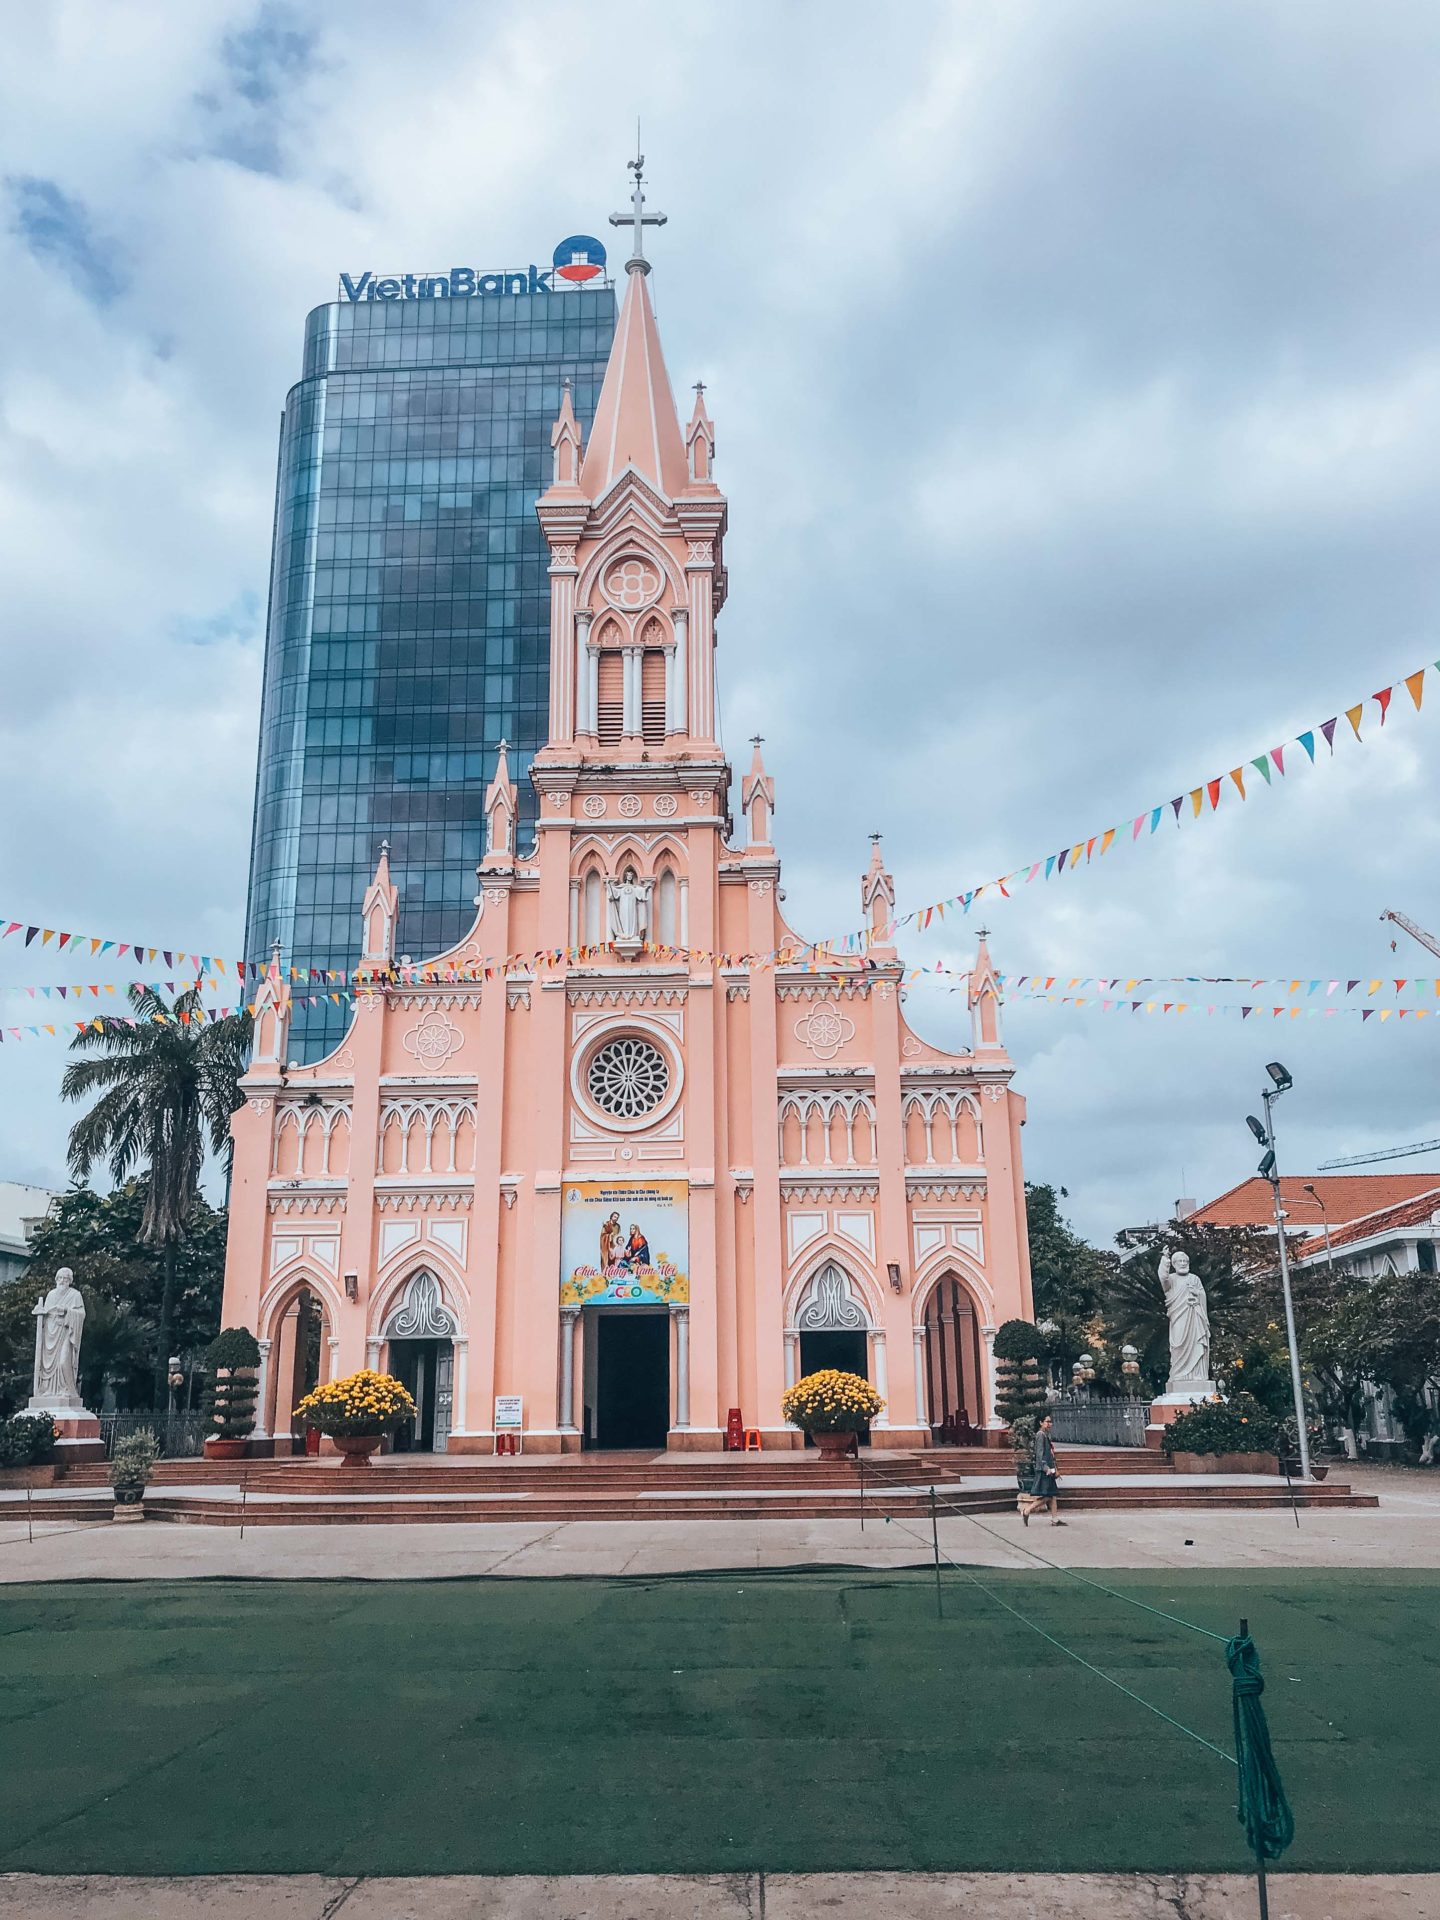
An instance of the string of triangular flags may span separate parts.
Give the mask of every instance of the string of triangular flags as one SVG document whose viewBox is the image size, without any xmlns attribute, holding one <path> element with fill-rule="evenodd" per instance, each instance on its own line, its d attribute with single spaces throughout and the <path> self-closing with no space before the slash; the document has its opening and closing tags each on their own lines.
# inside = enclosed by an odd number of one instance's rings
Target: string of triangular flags
<svg viewBox="0 0 1440 1920">
<path fill-rule="evenodd" d="M 1070 874 L 1119 847 L 1155 833 L 1168 813 L 1176 825 L 1215 813 L 1232 790 L 1243 802 L 1261 779 L 1268 788 L 1288 775 L 1302 750 L 1307 766 L 1319 765 L 1319 740 L 1332 758 L 1342 715 L 1338 714 L 1164 802 L 1147 807 L 1125 821 L 1079 839 L 1053 853 L 1015 867 L 1002 876 L 912 910 L 884 924 L 815 943 L 800 943 L 766 953 L 735 953 L 675 947 L 645 949 L 646 953 L 748 969 L 813 961 L 818 966 L 890 942 L 898 929 L 912 924 L 922 931 L 955 907 L 966 913 L 986 895 L 1008 898 L 1017 887 Z M 49 928 L 0 915 L 0 940 L 23 935 L 23 944 L 75 955 L 87 948 L 92 959 L 113 951 L 120 960 L 130 953 L 147 966 L 160 958 L 168 969 L 187 963 L 196 977 L 233 971 L 238 980 L 260 980 L 270 962 L 226 959 L 202 953 Z M 1355 741 L 1362 742 L 1367 707 L 1373 703 L 1384 727 L 1396 692 L 1403 686 L 1416 712 L 1421 711 L 1427 667 L 1422 667 L 1342 711 Z M 608 949 L 580 948 L 511 955 L 475 963 L 490 975 L 573 963 Z M 291 982 L 345 983 L 360 978 L 365 970 L 289 968 Z"/>
<path fill-rule="evenodd" d="M 1366 997 L 1392 992 L 1398 996 L 1408 988 L 1415 994 L 1440 998 L 1440 979 L 1432 977 L 1366 978 L 1215 976 L 1124 976 L 1094 977 L 1022 974 L 996 974 L 1009 999 L 1051 994 L 1057 985 L 1064 994 L 1093 988 L 1103 993 L 1131 994 L 1136 987 L 1174 986 L 1183 987 L 1234 986 L 1251 993 L 1270 988 L 1291 997 L 1332 999 L 1362 993 Z"/>
<path fill-rule="evenodd" d="M 984 896 L 1009 898 L 1017 887 L 1070 874 L 1117 848 L 1154 834 L 1168 815 L 1177 826 L 1218 812 L 1222 799 L 1247 800 L 1260 780 L 1268 788 L 1286 777 L 1296 765 L 1321 765 L 1318 743 L 1323 742 L 1328 757 L 1334 756 L 1337 732 L 1345 739 L 1339 713 L 1167 800 L 1150 806 L 1119 823 L 1079 839 L 1036 860 L 1015 867 L 1003 876 L 908 912 L 878 930 L 866 929 L 829 944 L 832 950 L 851 953 L 890 939 L 898 928 L 913 924 L 922 931 L 955 907 L 965 913 Z M 1403 686 L 1416 712 L 1421 710 L 1427 671 L 1440 671 L 1440 661 L 1431 668 L 1422 667 L 1342 711 L 1353 740 L 1363 743 L 1368 706 L 1374 705 L 1383 729 L 1395 696 Z"/>
<path fill-rule="evenodd" d="M 1372 1020 L 1382 1025 L 1392 1019 L 1421 1021 L 1429 1015 L 1440 1017 L 1440 1007 L 1405 1005 L 1369 1006 L 1326 1004 L 1240 1002 L 1146 999 L 1104 994 L 1085 995 L 1043 994 L 1023 994 L 1006 1005 L 1040 1003 L 1114 1014 L 1238 1016 L 1242 1021 L 1249 1018 L 1330 1019 L 1349 1017 L 1359 1019 L 1362 1025 Z M 924 974 L 916 984 L 942 984 L 931 974 Z M 961 991 L 952 985 L 947 991 Z"/>
</svg>

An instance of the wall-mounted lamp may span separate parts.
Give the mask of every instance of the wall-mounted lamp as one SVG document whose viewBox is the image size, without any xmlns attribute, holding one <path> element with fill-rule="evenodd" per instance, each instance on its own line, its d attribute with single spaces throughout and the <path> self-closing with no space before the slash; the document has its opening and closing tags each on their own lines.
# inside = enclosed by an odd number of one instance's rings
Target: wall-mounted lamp
<svg viewBox="0 0 1440 1920">
<path fill-rule="evenodd" d="M 353 1302 L 358 1300 L 358 1274 L 351 1272 L 344 1275 L 344 1287 L 346 1300 Z"/>
<path fill-rule="evenodd" d="M 903 1289 L 900 1264 L 891 1260 L 887 1265 L 887 1274 L 893 1290 L 898 1294 L 902 1293 Z"/>
</svg>

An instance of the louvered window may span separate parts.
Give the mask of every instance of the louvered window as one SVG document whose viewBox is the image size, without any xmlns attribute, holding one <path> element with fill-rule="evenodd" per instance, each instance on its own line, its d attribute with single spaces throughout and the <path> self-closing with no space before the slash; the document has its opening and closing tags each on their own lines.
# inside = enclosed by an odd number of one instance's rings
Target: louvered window
<svg viewBox="0 0 1440 1920">
<path fill-rule="evenodd" d="M 663 744 L 666 733 L 666 679 L 664 650 L 657 648 L 647 648 L 642 654 L 642 682 L 641 686 L 642 724 L 641 729 L 644 740 L 650 744 Z"/>
<path fill-rule="evenodd" d="M 624 681 L 623 654 L 617 649 L 601 650 L 598 656 L 597 699 L 597 722 L 598 738 L 600 746 L 617 746 L 622 738 L 623 727 Z"/>
</svg>

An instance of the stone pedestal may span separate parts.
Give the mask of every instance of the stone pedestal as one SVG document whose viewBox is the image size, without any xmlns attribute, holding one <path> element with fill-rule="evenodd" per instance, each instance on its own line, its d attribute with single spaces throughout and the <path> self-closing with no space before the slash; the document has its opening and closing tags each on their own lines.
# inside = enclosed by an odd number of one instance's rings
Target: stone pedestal
<svg viewBox="0 0 1440 1920">
<path fill-rule="evenodd" d="M 79 1461 L 103 1460 L 105 1456 L 98 1417 L 84 1409 L 61 1409 L 51 1405 L 38 1404 L 33 1401 L 23 1410 L 28 1414 L 48 1413 L 53 1421 L 57 1432 L 56 1453 L 57 1464 L 68 1464 Z"/>
<path fill-rule="evenodd" d="M 1169 1390 L 1151 1404 L 1149 1421 L 1146 1431 L 1146 1446 L 1159 1449 L 1165 1428 L 1178 1414 L 1195 1405 L 1218 1397 L 1220 1387 L 1212 1380 L 1187 1383 L 1181 1387 Z"/>
</svg>

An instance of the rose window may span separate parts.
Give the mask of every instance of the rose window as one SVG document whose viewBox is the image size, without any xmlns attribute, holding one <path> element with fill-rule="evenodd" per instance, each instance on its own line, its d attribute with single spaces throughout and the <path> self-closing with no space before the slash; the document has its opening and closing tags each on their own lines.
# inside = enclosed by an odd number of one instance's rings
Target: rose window
<svg viewBox="0 0 1440 1920">
<path fill-rule="evenodd" d="M 627 609 L 637 610 L 649 604 L 657 596 L 661 584 L 658 575 L 644 561 L 633 559 L 623 562 L 610 573 L 607 583 L 608 596 L 617 604 Z"/>
<path fill-rule="evenodd" d="M 597 1051 L 588 1065 L 587 1084 L 589 1095 L 598 1109 L 619 1121 L 640 1120 L 660 1106 L 670 1087 L 670 1071 L 663 1053 L 646 1039 L 624 1035 L 608 1042 Z"/>
</svg>

